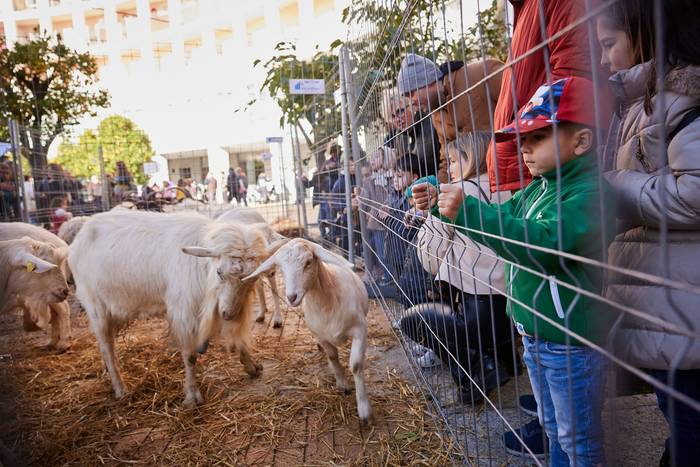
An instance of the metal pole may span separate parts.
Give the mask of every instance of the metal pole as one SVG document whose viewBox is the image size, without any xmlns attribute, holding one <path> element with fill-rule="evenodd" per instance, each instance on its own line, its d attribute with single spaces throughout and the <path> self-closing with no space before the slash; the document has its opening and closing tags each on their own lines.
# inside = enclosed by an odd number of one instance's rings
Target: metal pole
<svg viewBox="0 0 700 467">
<path fill-rule="evenodd" d="M 292 130 L 292 126 L 290 123 L 289 128 L 290 137 L 292 138 L 292 155 L 294 160 L 295 178 L 296 199 L 297 213 L 297 219 L 301 237 L 301 227 L 302 223 L 301 214 L 301 205 L 303 201 L 303 187 L 301 184 L 301 175 L 300 164 L 298 164 L 298 158 L 296 146 L 294 142 L 294 135 Z M 297 164 L 299 166 L 297 169 Z"/>
<path fill-rule="evenodd" d="M 303 224 L 304 232 L 308 232 L 308 221 L 306 209 L 306 201 L 305 196 L 306 192 L 302 180 L 303 173 L 302 172 L 302 161 L 300 145 L 297 125 L 294 125 L 294 136 L 297 158 L 296 156 L 297 165 L 297 169 L 298 185 L 302 194 L 300 202 Z"/>
<path fill-rule="evenodd" d="M 13 119 L 8 119 L 8 127 L 10 135 L 10 143 L 12 148 L 13 158 L 13 162 L 15 166 L 16 182 L 16 189 L 17 195 L 21 201 L 18 205 L 20 212 L 20 218 L 24 223 L 29 221 L 28 212 L 29 214 L 29 201 L 24 189 L 24 178 L 22 164 L 21 148 L 19 144 L 18 128 L 16 123 Z"/>
<path fill-rule="evenodd" d="M 105 169 L 102 144 L 98 145 L 98 159 L 100 172 L 102 197 L 102 206 L 105 211 L 111 209 L 110 196 L 110 187 L 105 173 Z"/>
<path fill-rule="evenodd" d="M 285 171 L 284 159 L 283 148 L 283 141 L 279 141 L 280 157 L 280 164 L 281 184 L 281 188 L 282 192 L 280 197 L 282 201 L 283 215 L 286 219 L 288 216 L 287 201 L 286 196 L 287 188 L 286 190 Z"/>
<path fill-rule="evenodd" d="M 344 160 L 346 211 L 347 217 L 348 239 L 348 261 L 354 264 L 354 230 L 352 212 L 352 208 L 351 177 L 349 165 L 349 150 L 350 146 L 348 120 L 347 114 L 349 102 L 348 103 L 347 80 L 350 73 L 347 61 L 347 54 L 344 45 L 340 50 L 339 60 L 340 74 L 341 100 L 341 122 L 345 155 Z"/>
<path fill-rule="evenodd" d="M 352 148 L 353 159 L 355 162 L 356 186 L 361 186 L 362 181 L 361 174 L 361 166 L 360 162 L 362 158 L 358 136 L 358 126 L 356 112 L 356 100 L 355 91 L 353 86 L 349 55 L 348 50 L 343 46 L 341 53 L 345 64 L 344 69 L 347 107 L 350 123 L 350 127 L 352 138 L 351 148 Z M 370 253 L 367 247 L 368 241 L 365 215 L 359 215 L 360 227 L 360 233 L 362 241 L 362 250 L 366 266 L 370 264 L 367 260 Z"/>
</svg>

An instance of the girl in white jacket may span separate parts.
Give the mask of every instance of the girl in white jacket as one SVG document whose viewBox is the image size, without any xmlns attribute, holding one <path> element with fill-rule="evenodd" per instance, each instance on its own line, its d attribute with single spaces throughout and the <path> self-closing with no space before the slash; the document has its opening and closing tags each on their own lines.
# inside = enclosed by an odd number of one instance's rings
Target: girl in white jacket
<svg viewBox="0 0 700 467">
<path fill-rule="evenodd" d="M 435 276 L 435 280 L 450 284 L 450 296 L 436 297 L 441 303 L 428 303 L 414 306 L 401 321 L 401 329 L 407 336 L 431 349 L 444 362 L 448 364 L 455 381 L 461 388 L 464 402 L 481 399 L 481 393 L 473 389 L 466 371 L 486 392 L 507 381 L 519 369 L 513 357 L 511 325 L 506 313 L 504 266 L 493 251 L 457 232 L 452 227 L 431 216 L 425 222 L 417 235 L 419 258 L 424 268 Z M 464 133 L 448 146 L 450 179 L 454 183 L 461 183 L 466 193 L 489 201 L 504 202 L 510 197 L 510 192 L 490 194 L 485 161 L 485 155 L 491 139 L 490 132 Z M 455 361 L 449 354 L 457 356 L 459 361 Z M 439 342 L 435 339 L 434 334 L 439 336 Z M 448 347 L 449 352 L 445 350 L 442 344 Z"/>
</svg>

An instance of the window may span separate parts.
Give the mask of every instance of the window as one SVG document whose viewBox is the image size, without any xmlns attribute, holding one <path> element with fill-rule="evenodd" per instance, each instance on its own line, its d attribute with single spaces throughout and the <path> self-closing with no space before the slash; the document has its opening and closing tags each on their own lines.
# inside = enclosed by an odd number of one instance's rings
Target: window
<svg viewBox="0 0 700 467">
<path fill-rule="evenodd" d="M 334 7 L 334 0 L 314 0 L 314 14 L 318 16 L 319 15 L 333 11 Z"/>
<path fill-rule="evenodd" d="M 191 178 L 191 168 L 187 167 L 181 167 L 179 170 L 179 177 L 182 179 L 186 179 Z"/>
<path fill-rule="evenodd" d="M 280 16 L 280 20 L 283 27 L 295 26 L 299 24 L 299 11 L 298 0 L 293 0 L 295 1 L 288 2 L 282 5 L 279 10 Z"/>
<path fill-rule="evenodd" d="M 264 28 L 265 24 L 265 20 L 264 16 L 257 16 L 246 21 L 246 30 L 248 42 L 248 45 L 252 45 L 253 40 L 253 36 Z"/>
</svg>

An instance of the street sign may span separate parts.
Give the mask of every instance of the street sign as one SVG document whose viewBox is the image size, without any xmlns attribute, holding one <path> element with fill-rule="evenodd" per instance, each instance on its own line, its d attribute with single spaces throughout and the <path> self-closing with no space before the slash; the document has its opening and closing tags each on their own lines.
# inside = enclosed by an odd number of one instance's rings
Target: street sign
<svg viewBox="0 0 700 467">
<path fill-rule="evenodd" d="M 325 94 L 325 83 L 324 79 L 290 79 L 290 94 Z"/>
<path fill-rule="evenodd" d="M 144 173 L 149 176 L 154 174 L 158 172 L 158 168 L 157 163 L 153 162 L 147 162 L 143 164 Z"/>
<path fill-rule="evenodd" d="M 266 142 L 267 144 L 276 143 L 282 143 L 283 141 L 283 137 L 266 137 Z"/>
</svg>

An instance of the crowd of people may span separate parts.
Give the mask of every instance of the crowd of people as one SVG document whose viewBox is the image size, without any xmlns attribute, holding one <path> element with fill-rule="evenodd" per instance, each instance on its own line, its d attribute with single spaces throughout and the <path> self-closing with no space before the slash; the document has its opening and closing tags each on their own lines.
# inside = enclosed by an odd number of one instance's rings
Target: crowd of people
<svg viewBox="0 0 700 467">
<path fill-rule="evenodd" d="M 591 29 L 579 19 L 587 16 L 586 1 L 542 2 L 512 1 L 515 14 L 509 67 L 492 58 L 471 63 L 452 61 L 439 66 L 428 57 L 407 53 L 385 105 L 386 135 L 381 146 L 361 158 L 357 181 L 351 160 L 353 216 L 364 223 L 364 243 L 347 245 L 345 186 L 340 148 L 334 144 L 318 155 L 318 172 L 305 185 L 313 187 L 322 238 L 345 249 L 363 245 L 371 292 L 400 300 L 407 308 L 396 324 L 416 344 L 418 363 L 425 366 L 446 362 L 465 402 L 474 403 L 525 370 L 533 392 L 517 401 L 523 411 L 538 417 L 503 438 L 510 454 L 546 455 L 554 465 L 604 465 L 602 410 L 606 396 L 606 379 L 613 370 L 610 355 L 654 378 L 659 408 L 669 423 L 671 433 L 659 465 L 691 466 L 700 453 L 700 412 L 669 394 L 669 386 L 694 401 L 700 401 L 700 343 L 695 316 L 700 305 L 697 293 L 670 288 L 664 281 L 700 286 L 700 276 L 694 266 L 700 237 L 700 29 L 700 11 L 688 1 L 661 2 L 662 15 L 656 15 L 653 1 L 622 0 L 604 8 Z"/>
</svg>

